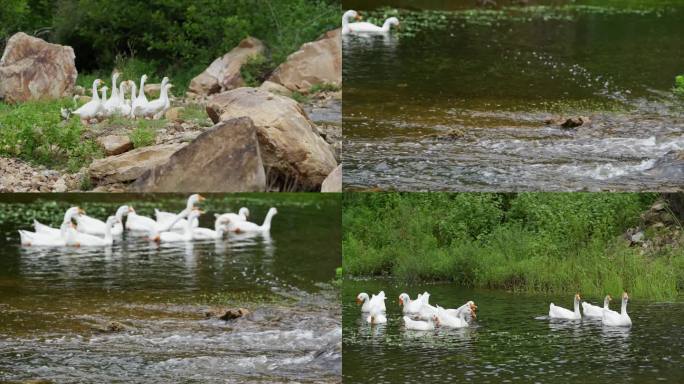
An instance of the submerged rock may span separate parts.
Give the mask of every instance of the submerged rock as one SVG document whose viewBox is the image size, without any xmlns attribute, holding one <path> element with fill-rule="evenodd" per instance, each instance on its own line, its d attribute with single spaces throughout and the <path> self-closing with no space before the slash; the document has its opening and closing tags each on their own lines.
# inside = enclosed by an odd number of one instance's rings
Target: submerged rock
<svg viewBox="0 0 684 384">
<path fill-rule="evenodd" d="M 0 61 L 0 98 L 12 103 L 41 99 L 58 99 L 72 94 L 77 76 L 74 51 L 71 47 L 48 43 L 41 39 L 20 32 L 15 34 L 8 40 L 2 57 Z"/>
<path fill-rule="evenodd" d="M 123 332 L 128 330 L 131 328 L 118 321 L 109 321 L 105 322 L 99 322 L 91 325 L 91 330 L 102 333 L 114 333 Z"/>
<path fill-rule="evenodd" d="M 266 187 L 266 178 L 257 137 L 257 129 L 249 117 L 242 117 L 221 122 L 201 134 L 188 145 L 172 154 L 167 160 L 150 169 L 131 186 L 133 190 L 143 192 L 190 192 L 194 191 L 213 192 L 253 192 L 264 191 Z"/>
<path fill-rule="evenodd" d="M 230 308 L 232 309 L 223 310 L 217 317 L 222 320 L 227 321 L 232 320 L 246 316 L 250 314 L 251 313 L 248 309 L 242 308 Z"/>
<path fill-rule="evenodd" d="M 574 128 L 582 126 L 586 126 L 591 124 L 590 118 L 585 116 L 576 116 L 578 117 L 562 118 L 557 119 L 553 118 L 548 118 L 544 120 L 544 123 L 548 125 L 558 125 L 563 128 Z"/>
</svg>

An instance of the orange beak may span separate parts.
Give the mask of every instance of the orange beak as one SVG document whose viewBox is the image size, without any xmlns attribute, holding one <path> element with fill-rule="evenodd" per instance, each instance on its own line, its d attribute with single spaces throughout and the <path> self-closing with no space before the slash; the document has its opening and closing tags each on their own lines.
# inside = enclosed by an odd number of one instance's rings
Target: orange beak
<svg viewBox="0 0 684 384">
<path fill-rule="evenodd" d="M 398 299 L 398 303 L 401 305 L 405 304 L 403 303 L 403 299 L 401 297 Z"/>
<path fill-rule="evenodd" d="M 362 20 L 362 16 L 357 14 L 355 17 L 355 20 Z"/>
<path fill-rule="evenodd" d="M 358 304 L 362 304 L 362 301 L 358 298 L 356 298 L 356 303 Z"/>
<path fill-rule="evenodd" d="M 202 196 L 200 194 L 198 199 L 199 201 L 203 201 L 206 199 Z"/>
</svg>

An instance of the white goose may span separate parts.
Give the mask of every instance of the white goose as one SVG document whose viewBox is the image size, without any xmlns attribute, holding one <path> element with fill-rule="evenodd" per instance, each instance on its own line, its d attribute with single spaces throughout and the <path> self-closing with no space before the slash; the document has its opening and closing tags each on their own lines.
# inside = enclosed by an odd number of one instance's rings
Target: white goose
<svg viewBox="0 0 684 384">
<path fill-rule="evenodd" d="M 416 300 L 411 300 L 409 295 L 406 293 L 402 293 L 399 297 L 399 302 L 403 307 L 403 313 L 408 314 L 416 314 L 419 312 L 422 305 L 421 298 L 420 293 Z"/>
<path fill-rule="evenodd" d="M 606 326 L 621 327 L 631 327 L 632 324 L 631 319 L 627 313 L 627 305 L 629 298 L 628 294 L 625 291 L 622 296 L 622 302 L 620 314 L 609 309 L 603 309 L 602 323 Z"/>
<path fill-rule="evenodd" d="M 246 221 L 249 216 L 249 209 L 245 207 L 239 208 L 238 214 L 233 213 L 215 214 L 215 217 L 223 223 L 227 223 L 227 231 L 235 231 L 235 224 L 232 223 Z"/>
<path fill-rule="evenodd" d="M 119 107 L 122 102 L 116 83 L 118 78 L 120 74 L 118 72 L 114 72 L 112 76 L 112 92 L 110 98 L 104 102 L 104 106 L 105 112 L 107 116 L 111 116 L 119 113 Z"/>
<path fill-rule="evenodd" d="M 143 115 L 138 113 L 149 103 L 144 92 L 144 84 L 147 79 L 147 75 L 143 74 L 141 77 L 140 84 L 139 93 L 137 97 L 133 101 L 131 106 L 132 112 L 132 117 L 143 117 Z"/>
<path fill-rule="evenodd" d="M 277 209 L 275 207 L 271 207 L 268 212 L 262 225 L 260 225 L 247 221 L 233 221 L 229 222 L 228 226 L 232 232 L 239 233 L 266 233 L 270 231 L 272 218 L 277 213 Z"/>
<path fill-rule="evenodd" d="M 134 118 L 135 117 L 133 109 L 133 105 L 135 101 L 136 97 L 137 91 L 136 83 L 132 80 L 128 80 L 131 90 L 131 98 L 128 100 L 123 99 L 128 108 L 127 110 L 128 112 L 127 116 L 130 118 Z"/>
<path fill-rule="evenodd" d="M 409 330 L 427 331 L 434 330 L 436 325 L 441 325 L 441 320 L 437 316 L 433 316 L 433 317 L 426 321 L 414 320 L 410 319 L 408 316 L 403 316 L 403 319 L 406 329 Z"/>
<path fill-rule="evenodd" d="M 476 318 L 477 305 L 472 301 L 468 301 L 463 305 L 458 308 L 454 309 L 445 309 L 446 313 L 454 317 L 459 317 L 462 315 L 465 320 L 470 321 L 474 318 Z"/>
<path fill-rule="evenodd" d="M 385 299 L 385 295 L 384 291 L 380 291 L 377 295 L 372 295 L 370 298 L 367 293 L 363 292 L 358 294 L 356 300 L 357 304 L 362 304 L 361 312 L 368 313 L 373 311 L 386 312 Z"/>
<path fill-rule="evenodd" d="M 372 325 L 379 324 L 383 324 L 387 323 L 387 318 L 385 314 L 377 308 L 374 308 L 369 314 L 366 318 L 366 322 Z"/>
<path fill-rule="evenodd" d="M 417 314 L 420 319 L 424 320 L 428 320 L 437 314 L 437 308 L 429 304 L 430 293 L 424 292 L 420 298 L 421 306 Z"/>
<path fill-rule="evenodd" d="M 148 118 L 159 119 L 163 114 L 170 106 L 170 102 L 168 96 L 168 91 L 173 85 L 168 83 L 169 80 L 168 77 L 164 77 L 161 84 L 160 95 L 158 99 L 148 102 L 147 104 L 135 107 L 134 115 Z"/>
<path fill-rule="evenodd" d="M 76 217 L 77 227 L 78 232 L 93 235 L 105 236 L 107 229 L 107 224 L 103 221 L 83 214 Z M 129 211 L 129 207 L 126 204 L 118 208 L 114 216 L 117 220 L 111 230 L 111 234 L 114 236 L 120 236 L 123 232 L 123 227 L 122 223 L 124 215 L 128 215 Z"/>
<path fill-rule="evenodd" d="M 104 238 L 84 233 L 79 233 L 77 236 L 77 241 L 80 246 L 111 246 L 113 243 L 112 228 L 118 221 L 117 216 L 109 216 L 105 224 Z"/>
<path fill-rule="evenodd" d="M 159 228 L 165 228 L 167 225 L 170 230 L 176 230 L 183 231 L 186 225 L 186 220 L 183 218 L 193 209 L 195 205 L 205 200 L 205 198 L 197 193 L 189 196 L 186 202 L 186 208 L 178 214 L 155 209 L 156 222 Z M 193 227 L 197 227 L 199 223 L 197 219 L 192 223 Z"/>
<path fill-rule="evenodd" d="M 200 213 L 199 209 L 193 209 L 187 216 L 188 219 L 184 232 L 180 234 L 176 232 L 166 231 L 161 232 L 155 229 L 150 232 L 150 240 L 160 243 L 185 242 L 191 241 L 194 239 L 193 228 L 190 223 L 199 217 Z"/>
<path fill-rule="evenodd" d="M 579 308 L 581 299 L 579 293 L 577 293 L 574 298 L 574 311 L 571 311 L 562 307 L 556 306 L 552 303 L 550 304 L 549 311 L 549 317 L 553 319 L 580 320 L 581 316 Z"/>
<path fill-rule="evenodd" d="M 439 324 L 451 328 L 464 328 L 470 326 L 466 319 L 466 313 L 473 310 L 469 306 L 467 311 L 461 311 L 454 315 L 443 308 L 437 305 L 436 312 L 437 312 L 436 316 L 439 320 Z M 471 317 L 473 315 L 471 312 Z"/>
<path fill-rule="evenodd" d="M 350 33 L 349 23 L 349 19 L 353 18 L 357 20 L 361 19 L 357 12 L 353 10 L 348 10 L 343 14 L 342 19 L 342 34 L 346 34 Z"/>
<path fill-rule="evenodd" d="M 201 227 L 193 227 L 193 238 L 197 240 L 214 239 L 222 239 L 226 230 L 224 223 L 217 217 L 214 223 L 214 229 L 205 228 Z"/>
<path fill-rule="evenodd" d="M 91 101 L 90 101 L 74 111 L 73 114 L 78 115 L 82 122 L 85 124 L 91 119 L 96 117 L 101 114 L 104 109 L 103 103 L 99 96 L 97 88 L 103 81 L 99 79 L 95 79 L 92 85 L 92 97 Z"/>
<path fill-rule="evenodd" d="M 603 318 L 603 309 L 609 309 L 609 303 L 612 299 L 611 295 L 606 295 L 604 299 L 604 303 L 603 307 L 596 306 L 586 302 L 586 301 L 581 303 L 583 310 L 583 316 L 589 318 Z"/>
<path fill-rule="evenodd" d="M 39 223 L 41 231 L 36 228 L 36 232 L 32 232 L 24 230 L 19 230 L 20 237 L 22 245 L 35 246 L 55 246 L 78 245 L 75 238 L 76 231 L 73 228 L 72 218 L 83 213 L 82 209 L 78 207 L 71 207 L 65 212 L 62 224 L 58 230 L 41 224 L 34 220 L 34 226 Z"/>
<path fill-rule="evenodd" d="M 400 26 L 399 20 L 395 17 L 391 17 L 386 19 L 382 27 L 380 27 L 368 22 L 356 22 L 348 24 L 349 31 L 352 33 L 370 33 L 374 34 L 381 33 L 388 33 L 392 26 Z"/>
<path fill-rule="evenodd" d="M 115 110 L 115 113 L 122 116 L 129 117 L 131 112 L 130 101 L 125 99 L 125 85 L 134 86 L 134 82 L 130 81 L 121 81 L 119 88 L 119 94 L 120 102 L 118 106 Z"/>
</svg>

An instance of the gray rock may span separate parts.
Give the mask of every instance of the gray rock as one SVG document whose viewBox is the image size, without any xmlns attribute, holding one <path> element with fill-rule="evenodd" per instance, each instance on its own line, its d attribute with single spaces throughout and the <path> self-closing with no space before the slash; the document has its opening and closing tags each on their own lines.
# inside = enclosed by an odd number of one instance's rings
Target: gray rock
<svg viewBox="0 0 684 384">
<path fill-rule="evenodd" d="M 322 183 L 321 192 L 342 192 L 342 165 L 340 164 L 330 173 Z"/>
<path fill-rule="evenodd" d="M 142 174 L 158 165 L 166 163 L 173 153 L 184 147 L 187 144 L 166 144 L 139 148 L 125 153 L 96 160 L 90 165 L 89 170 L 90 177 L 97 183 L 102 184 L 106 184 L 122 182 L 129 182 L 138 179 Z"/>
<path fill-rule="evenodd" d="M 98 138 L 97 141 L 103 148 L 107 156 L 117 155 L 131 150 L 133 149 L 133 144 L 128 136 L 118 135 L 108 135 L 103 137 Z"/>
<path fill-rule="evenodd" d="M 194 141 L 175 153 L 165 162 L 148 171 L 131 186 L 134 191 L 147 192 L 190 192 L 194 191 L 213 192 L 244 192 L 265 191 L 266 180 L 257 137 L 257 129 L 249 118 L 243 117 L 218 123 L 213 127 L 199 135 Z"/>
<path fill-rule="evenodd" d="M 0 97 L 6 101 L 12 103 L 41 99 L 58 99 L 72 94 L 77 76 L 74 51 L 71 47 L 48 43 L 41 39 L 19 32 L 14 35 L 8 40 L 2 57 L 0 61 Z"/>
</svg>

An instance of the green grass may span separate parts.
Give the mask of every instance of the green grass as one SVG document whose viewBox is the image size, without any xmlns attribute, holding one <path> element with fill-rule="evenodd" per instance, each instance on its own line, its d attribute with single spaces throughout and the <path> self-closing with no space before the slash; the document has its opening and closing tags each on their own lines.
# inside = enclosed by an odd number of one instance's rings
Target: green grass
<svg viewBox="0 0 684 384">
<path fill-rule="evenodd" d="M 310 94 L 314 94 L 324 92 L 336 92 L 342 89 L 338 86 L 338 85 L 330 83 L 317 83 L 319 84 L 314 84 L 309 91 Z"/>
<path fill-rule="evenodd" d="M 250 56 L 240 69 L 240 73 L 246 85 L 252 87 L 258 87 L 276 67 L 275 63 L 263 55 L 256 55 Z"/>
<path fill-rule="evenodd" d="M 565 194 L 539 193 L 515 195 L 499 194 L 349 194 L 344 197 L 343 224 L 343 267 L 346 276 L 391 276 L 404 281 L 452 281 L 464 286 L 503 289 L 515 291 L 560 293 L 579 291 L 591 295 L 618 294 L 625 290 L 636 296 L 660 299 L 675 297 L 684 286 L 684 251 L 681 245 L 659 247 L 646 252 L 637 247 L 633 248 L 621 237 L 625 230 L 639 224 L 639 216 L 658 196 L 651 194 L 591 194 L 579 193 Z"/>
<path fill-rule="evenodd" d="M 73 101 L 68 98 L 50 101 L 31 101 L 15 105 L 0 103 L 0 156 L 16 157 L 32 163 L 75 172 L 93 159 L 103 156 L 99 147 L 93 140 L 82 138 L 86 129 L 77 118 L 73 118 L 68 121 L 63 121 L 60 116 L 60 108 L 64 107 L 73 108 Z"/>
<path fill-rule="evenodd" d="M 135 148 L 139 148 L 151 145 L 155 143 L 156 135 L 156 130 L 150 123 L 150 121 L 140 120 L 137 126 L 129 135 L 129 137 Z"/>
</svg>

